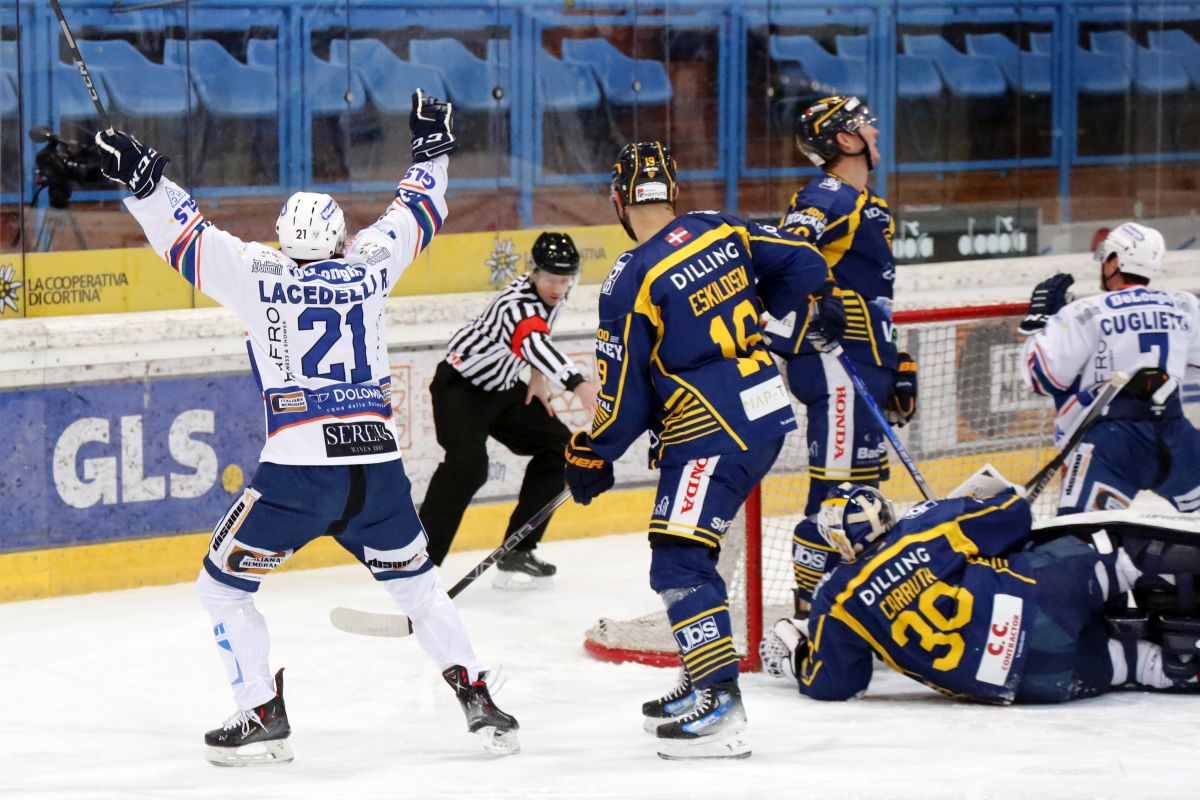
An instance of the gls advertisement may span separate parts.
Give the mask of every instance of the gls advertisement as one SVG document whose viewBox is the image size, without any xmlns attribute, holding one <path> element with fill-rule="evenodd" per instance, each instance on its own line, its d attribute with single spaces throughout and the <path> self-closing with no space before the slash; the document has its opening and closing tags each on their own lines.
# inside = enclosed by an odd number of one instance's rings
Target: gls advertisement
<svg viewBox="0 0 1200 800">
<path fill-rule="evenodd" d="M 258 388 L 250 374 L 154 379 L 141 383 L 116 383 L 39 388 L 0 393 L 0 417 L 6 421 L 10 442 L 0 455 L 0 492 L 7 512 L 0 517 L 0 552 L 141 538 L 209 530 L 254 473 L 262 440 L 262 407 Z"/>
</svg>

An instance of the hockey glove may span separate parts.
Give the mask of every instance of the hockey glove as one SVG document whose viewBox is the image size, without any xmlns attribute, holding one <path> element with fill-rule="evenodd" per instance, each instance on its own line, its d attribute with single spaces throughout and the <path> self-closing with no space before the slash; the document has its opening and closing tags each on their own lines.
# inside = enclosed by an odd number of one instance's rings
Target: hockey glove
<svg viewBox="0 0 1200 800">
<path fill-rule="evenodd" d="M 901 352 L 898 355 L 898 365 L 893 374 L 893 385 L 885 410 L 888 422 L 895 427 L 904 427 L 916 413 L 918 395 L 917 364 L 909 353 Z"/>
<path fill-rule="evenodd" d="M 583 430 L 573 434 L 565 449 L 565 480 L 575 501 L 582 505 L 587 505 L 597 496 L 613 487 L 615 480 L 612 465 L 597 455 L 588 444 L 588 436 Z"/>
<path fill-rule="evenodd" d="M 1044 328 L 1048 319 L 1069 302 L 1067 290 L 1074 282 L 1073 276 L 1065 273 L 1059 273 L 1037 284 L 1032 294 L 1028 314 L 1019 325 L 1019 332 L 1026 335 L 1034 333 Z"/>
<path fill-rule="evenodd" d="M 836 285 L 831 281 L 826 281 L 813 295 L 810 301 L 809 321 L 805 336 L 818 351 L 825 352 L 836 348 L 846 328 L 846 314 L 841 298 L 836 292 Z"/>
<path fill-rule="evenodd" d="M 410 116 L 411 143 L 413 163 L 418 163 L 452 153 L 457 147 L 457 141 L 451 130 L 452 104 L 423 94 L 423 90 L 417 89 L 412 96 L 412 110 Z"/>
<path fill-rule="evenodd" d="M 123 185 L 138 199 L 144 199 L 153 193 L 170 159 L 154 150 L 143 145 L 133 136 L 120 130 L 110 134 L 102 130 L 96 134 L 95 141 L 100 150 L 100 171 L 107 179 Z"/>
</svg>

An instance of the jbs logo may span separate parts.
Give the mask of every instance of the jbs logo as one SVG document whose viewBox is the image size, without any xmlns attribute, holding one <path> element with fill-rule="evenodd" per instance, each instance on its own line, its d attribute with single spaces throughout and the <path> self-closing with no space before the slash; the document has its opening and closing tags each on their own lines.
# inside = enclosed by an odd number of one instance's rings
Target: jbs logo
<svg viewBox="0 0 1200 800">
<path fill-rule="evenodd" d="M 817 571 L 825 571 L 827 560 L 827 554 L 821 551 L 796 543 L 793 548 L 793 558 L 795 563 L 801 566 L 807 567 Z"/>
<path fill-rule="evenodd" d="M 682 653 L 686 654 L 698 647 L 709 642 L 715 641 L 720 638 L 720 633 L 714 617 L 707 616 L 675 632 L 677 642 Z"/>
</svg>

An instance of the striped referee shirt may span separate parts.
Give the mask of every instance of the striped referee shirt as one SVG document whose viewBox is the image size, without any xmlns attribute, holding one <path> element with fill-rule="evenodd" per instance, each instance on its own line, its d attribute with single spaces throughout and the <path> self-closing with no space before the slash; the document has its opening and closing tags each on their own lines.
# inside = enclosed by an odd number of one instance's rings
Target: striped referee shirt
<svg viewBox="0 0 1200 800">
<path fill-rule="evenodd" d="M 492 299 L 481 315 L 472 320 L 452 337 L 445 360 L 478 388 L 488 391 L 508 390 L 515 385 L 526 362 L 556 382 L 571 390 L 584 380 L 581 372 L 569 358 L 556 348 L 551 340 L 551 328 L 567 298 L 552 308 L 543 303 L 527 274 L 517 278 Z"/>
</svg>

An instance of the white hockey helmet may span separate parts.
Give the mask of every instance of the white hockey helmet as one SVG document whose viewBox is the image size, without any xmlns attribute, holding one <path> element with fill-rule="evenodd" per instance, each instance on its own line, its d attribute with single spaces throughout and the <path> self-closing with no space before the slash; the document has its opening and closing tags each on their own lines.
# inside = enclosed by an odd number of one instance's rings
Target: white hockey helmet
<svg viewBox="0 0 1200 800">
<path fill-rule="evenodd" d="M 284 204 L 276 223 L 276 230 L 283 253 L 296 261 L 315 261 L 329 258 L 342 250 L 346 234 L 344 215 L 338 203 L 327 193 L 295 192 Z"/>
<path fill-rule="evenodd" d="M 1142 277 L 1148 281 L 1153 280 L 1162 264 L 1165 248 L 1163 235 L 1155 229 L 1133 222 L 1126 222 L 1110 232 L 1097 249 L 1095 255 L 1096 260 L 1103 264 L 1111 255 L 1117 255 L 1119 262 L 1119 269 L 1122 273 Z"/>
</svg>

